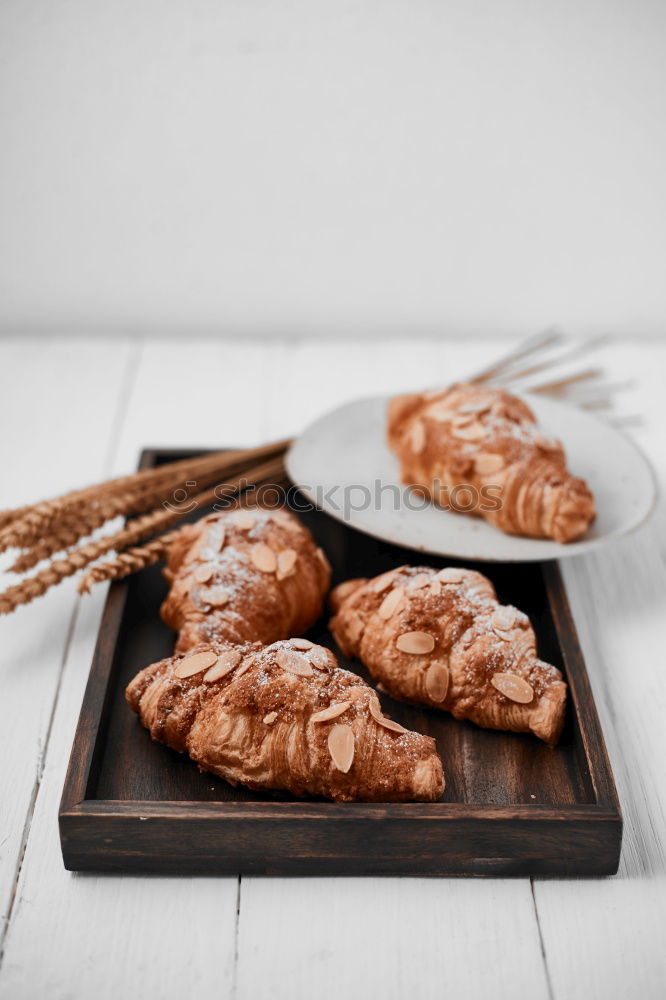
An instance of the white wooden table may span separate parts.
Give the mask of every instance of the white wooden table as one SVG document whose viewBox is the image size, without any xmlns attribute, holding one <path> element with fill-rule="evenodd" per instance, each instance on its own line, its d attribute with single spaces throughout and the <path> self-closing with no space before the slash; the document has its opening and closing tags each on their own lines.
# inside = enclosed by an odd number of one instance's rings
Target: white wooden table
<svg viewBox="0 0 666 1000">
<path fill-rule="evenodd" d="M 666 535 L 662 505 L 650 525 L 606 552 L 565 563 L 564 572 L 620 794 L 625 824 L 620 874 L 604 880 L 307 879 L 135 877 L 67 873 L 62 866 L 57 829 L 57 807 L 105 593 L 79 599 L 72 581 L 0 623 L 0 905 L 3 921 L 0 996 L 5 1000 L 29 998 L 256 998 L 477 997 L 662 997 L 666 975 L 665 801 L 666 797 L 666 681 L 664 663 Z M 133 468 L 141 446 L 249 444 L 297 432 L 311 417 L 348 397 L 453 379 L 505 349 L 509 342 L 439 340 L 331 341 L 165 340 L 0 340 L 0 507 L 14 505 Z M 645 423 L 632 432 L 654 460 L 662 480 L 666 472 L 664 387 L 666 343 L 617 341 L 603 358 L 611 374 L 637 377 L 639 388 L 626 394 L 619 410 L 642 413 Z"/>
</svg>

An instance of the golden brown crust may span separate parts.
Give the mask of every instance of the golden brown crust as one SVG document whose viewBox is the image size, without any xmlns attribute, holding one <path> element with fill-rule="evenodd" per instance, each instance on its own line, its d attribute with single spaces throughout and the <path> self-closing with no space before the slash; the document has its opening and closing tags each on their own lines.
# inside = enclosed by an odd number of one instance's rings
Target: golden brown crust
<svg viewBox="0 0 666 1000">
<path fill-rule="evenodd" d="M 585 532 L 595 517 L 594 499 L 585 482 L 569 474 L 561 443 L 542 436 L 528 405 L 506 391 L 460 382 L 440 391 L 397 397 L 390 402 L 388 414 L 388 442 L 400 461 L 403 483 L 421 488 L 437 504 L 483 517 L 506 533 L 551 538 L 563 543 L 576 539 Z M 466 484 L 473 487 L 473 493 L 452 504 L 451 490 Z M 498 495 L 501 502 L 499 509 L 493 509 Z"/>
<path fill-rule="evenodd" d="M 298 639 L 277 642 L 265 647 L 248 643 L 236 647 L 224 642 L 196 647 L 184 656 L 175 656 L 151 665 L 137 675 L 126 690 L 127 701 L 156 740 L 191 756 L 202 770 L 210 771 L 233 783 L 240 782 L 254 789 L 282 789 L 297 795 L 320 795 L 338 801 L 434 801 L 442 795 L 444 785 L 442 767 L 433 739 L 404 729 L 382 715 L 376 693 L 357 676 L 339 667 L 332 653 L 324 648 Z"/>
<path fill-rule="evenodd" d="M 347 589 L 329 626 L 345 655 L 358 657 L 391 696 L 435 707 L 488 728 L 531 732 L 552 746 L 558 742 L 564 719 L 566 687 L 558 670 L 537 658 L 535 636 L 527 617 L 515 608 L 499 605 L 491 581 L 475 571 L 450 568 L 438 571 L 429 567 L 403 567 Z"/>
<path fill-rule="evenodd" d="M 330 583 L 330 567 L 308 531 L 295 516 L 283 510 L 254 509 L 213 514 L 186 528 L 171 549 L 165 574 L 172 587 L 161 609 L 162 619 L 179 633 L 176 652 L 183 652 L 202 642 L 239 642 L 258 641 L 264 644 L 306 631 L 321 614 L 324 596 Z"/>
</svg>

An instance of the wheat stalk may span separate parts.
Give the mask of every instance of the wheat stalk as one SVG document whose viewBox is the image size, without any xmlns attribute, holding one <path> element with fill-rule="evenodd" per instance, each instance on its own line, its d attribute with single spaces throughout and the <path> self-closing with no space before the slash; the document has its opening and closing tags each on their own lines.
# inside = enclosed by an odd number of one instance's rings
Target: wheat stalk
<svg viewBox="0 0 666 1000">
<path fill-rule="evenodd" d="M 78 585 L 78 589 L 81 594 L 89 593 L 95 583 L 119 580 L 135 573 L 157 562 L 165 556 L 170 546 L 181 533 L 182 529 L 177 529 L 166 533 L 140 547 L 131 547 L 118 554 L 115 559 L 99 563 L 91 568 Z"/>
<path fill-rule="evenodd" d="M 93 585 L 100 582 L 120 580 L 141 570 L 157 562 L 165 556 L 170 546 L 180 533 L 182 528 L 166 533 L 140 547 L 131 547 L 120 553 L 115 559 L 100 563 L 92 567 L 79 583 L 78 588 L 80 594 L 89 593 Z"/>
<path fill-rule="evenodd" d="M 59 527 L 75 512 L 88 529 L 93 523 L 96 528 L 110 517 L 100 519 L 104 510 L 114 510 L 109 516 L 138 512 L 131 504 L 152 490 L 157 493 L 175 487 L 188 480 L 206 477 L 207 482 L 228 474 L 235 468 L 275 453 L 284 453 L 290 442 L 286 440 L 250 449 L 214 453 L 194 459 L 184 459 L 152 469 L 140 470 L 136 473 L 65 494 L 59 497 L 29 507 L 3 512 L 9 520 L 0 530 L 0 552 L 12 547 L 23 548 L 39 544 L 55 527 Z"/>
<path fill-rule="evenodd" d="M 161 508 L 130 521 L 121 531 L 73 549 L 65 558 L 53 561 L 41 571 L 0 593 L 0 615 L 10 613 L 21 605 L 29 603 L 66 578 L 73 575 L 111 550 L 121 551 L 143 539 L 156 534 L 185 516 L 183 510 L 165 510 Z M 196 495 L 191 499 L 201 508 L 217 501 L 221 490 L 228 492 L 238 491 L 248 478 L 255 484 L 284 476 L 283 458 L 274 459 L 247 471 L 242 475 Z"/>
</svg>

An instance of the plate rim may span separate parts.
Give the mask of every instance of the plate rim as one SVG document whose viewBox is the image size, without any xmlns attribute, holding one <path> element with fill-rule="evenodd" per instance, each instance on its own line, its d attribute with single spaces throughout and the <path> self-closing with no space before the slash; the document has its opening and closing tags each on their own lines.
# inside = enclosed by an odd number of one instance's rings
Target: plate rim
<svg viewBox="0 0 666 1000">
<path fill-rule="evenodd" d="M 345 519 L 343 513 L 334 511 L 327 506 L 318 508 L 351 528 L 373 537 L 407 549 L 416 549 L 432 555 L 448 557 L 459 560 L 468 559 L 492 562 L 534 562 L 581 556 L 600 549 L 632 534 L 644 526 L 654 514 L 661 496 L 660 482 L 653 464 L 643 448 L 625 431 L 609 424 L 594 414 L 581 411 L 583 417 L 622 438 L 641 460 L 648 474 L 652 489 L 650 500 L 644 512 L 633 524 L 620 529 L 616 528 L 602 536 L 580 540 L 560 545 L 556 554 L 551 551 L 532 555 L 496 555 L 469 551 L 465 554 L 452 553 L 423 544 L 415 545 L 361 526 Z M 292 459 L 304 436 L 322 421 L 353 406 L 365 403 L 387 403 L 394 395 L 374 394 L 348 400 L 315 417 L 294 439 L 285 456 L 285 467 L 290 478 L 302 493 L 317 507 L 316 499 L 312 492 L 300 483 L 300 477 L 294 475 Z M 511 393 L 538 408 L 545 403 L 547 407 L 570 411 L 578 409 L 559 400 L 546 399 L 534 393 Z M 519 540 L 525 538 L 535 545 L 542 543 L 550 547 L 555 544 L 554 540 L 514 536 L 501 532 L 506 538 Z"/>
</svg>

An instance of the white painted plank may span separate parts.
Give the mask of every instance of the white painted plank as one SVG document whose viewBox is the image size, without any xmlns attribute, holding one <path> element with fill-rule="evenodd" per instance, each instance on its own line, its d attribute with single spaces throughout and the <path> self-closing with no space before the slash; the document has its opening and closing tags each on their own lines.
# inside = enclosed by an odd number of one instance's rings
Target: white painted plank
<svg viewBox="0 0 666 1000">
<path fill-rule="evenodd" d="M 623 850 L 620 872 L 613 880 L 536 881 L 535 892 L 548 963 L 556 997 L 579 998 L 626 995 L 662 998 L 666 976 L 666 952 L 662 938 L 666 917 L 666 693 L 664 682 L 663 636 L 666 619 L 666 506 L 663 499 L 649 526 L 606 551 L 565 564 L 565 577 L 618 787 L 624 818 Z M 617 375 L 637 377 L 637 388 L 627 395 L 621 410 L 643 412 L 646 424 L 633 433 L 653 460 L 663 483 L 666 479 L 666 455 L 663 445 L 666 423 L 663 405 L 663 381 L 666 370 L 666 346 L 645 349 L 617 345 L 612 351 L 611 368 Z"/>
<path fill-rule="evenodd" d="M 0 465 L 0 509 L 35 501 L 102 477 L 119 400 L 119 393 L 129 355 L 127 341 L 99 342 L 91 346 L 79 341 L 0 341 Z M 0 936 L 10 903 L 26 822 L 39 775 L 75 599 L 71 580 L 31 604 L 0 620 L 0 729 L 3 749 L 0 758 Z M 0 589 L 18 582 L 16 577 L 0 572 Z M 14 559 L 9 552 L 0 557 L 4 568 Z"/>
<path fill-rule="evenodd" d="M 239 931 L 238 1000 L 253 1000 L 257 997 L 332 1000 L 377 997 L 399 1000 L 411 995 L 423 1000 L 447 997 L 468 1000 L 489 996 L 511 1000 L 520 995 L 536 999 L 549 996 L 528 881 L 428 879 L 243 879 L 241 885 L 241 913 Z"/>
<path fill-rule="evenodd" d="M 124 996 L 147 998 L 217 997 L 229 995 L 233 966 L 237 879 L 142 877 L 69 873 L 64 870 L 58 837 L 57 811 L 76 719 L 87 678 L 104 596 L 103 588 L 82 604 L 67 662 L 22 873 L 7 938 L 0 979 L 1 1000 L 32 1000 L 39 996 L 55 1000 L 92 997 L 109 1000 Z"/>
<path fill-rule="evenodd" d="M 0 980 L 0 996 L 19 1000 L 35 996 L 115 998 L 119 995 L 174 997 L 195 995 L 202 1000 L 228 994 L 233 976 L 238 879 L 137 877 L 73 875 L 63 870 L 56 820 L 58 802 L 95 640 L 103 596 L 100 592 L 84 602 L 66 663 L 43 776 L 8 935 Z M 217 444 L 229 433 L 231 442 L 259 440 L 265 433 L 263 387 L 274 351 L 248 350 L 239 344 L 231 351 L 207 342 L 195 344 L 149 345 L 143 350 L 126 408 L 121 440 L 112 466 L 115 473 L 131 470 L 142 444 Z M 36 940 L 42 941 L 42 961 L 36 966 L 33 960 Z M 247 392 L 250 371 L 256 383 L 255 392 Z"/>
</svg>

